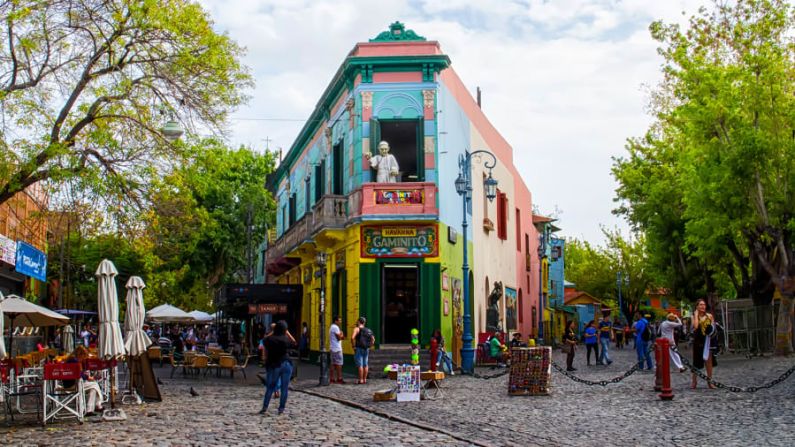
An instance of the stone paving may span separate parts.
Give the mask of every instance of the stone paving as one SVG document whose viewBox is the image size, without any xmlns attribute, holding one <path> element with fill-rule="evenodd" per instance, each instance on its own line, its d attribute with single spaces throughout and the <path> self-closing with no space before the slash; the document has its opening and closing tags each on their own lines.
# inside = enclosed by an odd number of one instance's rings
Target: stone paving
<svg viewBox="0 0 795 447">
<path fill-rule="evenodd" d="M 557 446 L 604 445 L 795 445 L 795 376 L 773 388 L 752 394 L 709 390 L 702 381 L 697 390 L 689 390 L 690 374 L 672 373 L 675 400 L 662 402 L 653 391 L 653 374 L 639 371 L 621 383 L 602 387 L 579 384 L 553 371 L 553 393 L 546 397 L 508 397 L 506 376 L 488 380 L 458 376 L 449 378 L 444 382 L 445 398 L 417 403 L 373 402 L 372 392 L 390 387 L 393 382 L 373 377 L 367 385 L 348 384 L 317 387 L 314 367 L 303 364 L 301 377 L 293 385 L 285 415 L 255 415 L 261 404 L 262 390 L 249 373 L 249 382 L 224 378 L 168 379 L 168 367 L 158 371 L 166 384 L 161 386 L 164 402 L 124 407 L 129 420 L 121 422 L 60 422 L 45 429 L 31 425 L 0 426 L 0 445 L 419 445 L 552 445 Z M 795 363 L 795 359 L 771 357 L 751 359 L 721 357 L 714 378 L 728 384 L 745 386 L 762 384 L 776 377 Z M 615 363 L 609 367 L 585 366 L 581 348 L 575 361 L 578 376 L 596 381 L 626 372 L 634 358 L 634 351 L 613 351 Z M 188 391 L 192 385 L 200 395 L 192 398 Z M 556 363 L 563 364 L 563 354 L 555 353 Z M 501 371 L 479 368 L 484 375 Z M 342 403 L 314 395 L 318 393 L 344 402 Z"/>
</svg>

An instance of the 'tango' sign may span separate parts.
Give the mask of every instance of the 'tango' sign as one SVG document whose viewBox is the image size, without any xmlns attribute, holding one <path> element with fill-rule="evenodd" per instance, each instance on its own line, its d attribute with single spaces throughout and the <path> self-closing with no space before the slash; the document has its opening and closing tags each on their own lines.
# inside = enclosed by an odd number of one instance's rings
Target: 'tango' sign
<svg viewBox="0 0 795 447">
<path fill-rule="evenodd" d="M 411 225 L 389 226 L 361 226 L 361 257 L 438 257 L 438 226 L 434 225 Z"/>
</svg>

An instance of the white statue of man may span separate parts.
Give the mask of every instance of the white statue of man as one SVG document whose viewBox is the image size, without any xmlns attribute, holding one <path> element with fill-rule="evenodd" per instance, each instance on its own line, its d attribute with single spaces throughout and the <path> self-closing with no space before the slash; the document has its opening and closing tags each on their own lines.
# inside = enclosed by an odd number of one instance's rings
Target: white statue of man
<svg viewBox="0 0 795 447">
<path fill-rule="evenodd" d="M 377 176 L 376 181 L 380 183 L 393 183 L 397 182 L 397 177 L 399 169 L 398 163 L 393 155 L 389 153 L 389 144 L 385 141 L 381 141 L 378 145 L 379 155 L 372 156 L 369 152 L 365 155 L 370 162 L 371 167 L 377 171 Z"/>
</svg>

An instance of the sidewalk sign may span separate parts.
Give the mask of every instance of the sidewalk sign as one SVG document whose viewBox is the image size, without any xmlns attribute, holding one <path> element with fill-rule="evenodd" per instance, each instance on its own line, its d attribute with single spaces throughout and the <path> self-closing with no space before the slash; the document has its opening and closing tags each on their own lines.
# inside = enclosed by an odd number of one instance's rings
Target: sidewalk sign
<svg viewBox="0 0 795 447">
<path fill-rule="evenodd" d="M 421 385 L 420 376 L 420 366 L 416 365 L 399 365 L 397 373 L 397 401 L 400 402 L 415 401 L 420 402 L 420 389 Z"/>
</svg>

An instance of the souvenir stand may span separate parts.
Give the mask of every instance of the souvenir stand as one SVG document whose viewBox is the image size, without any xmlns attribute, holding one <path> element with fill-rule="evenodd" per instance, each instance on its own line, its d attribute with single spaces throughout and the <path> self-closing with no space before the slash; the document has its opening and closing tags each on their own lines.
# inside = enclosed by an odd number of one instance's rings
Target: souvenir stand
<svg viewBox="0 0 795 447">
<path fill-rule="evenodd" d="M 530 348 L 514 348 L 511 352 L 511 365 L 508 388 L 508 395 L 547 395 L 550 393 L 551 377 L 551 354 L 552 352 L 550 347 L 534 347 Z"/>
</svg>

